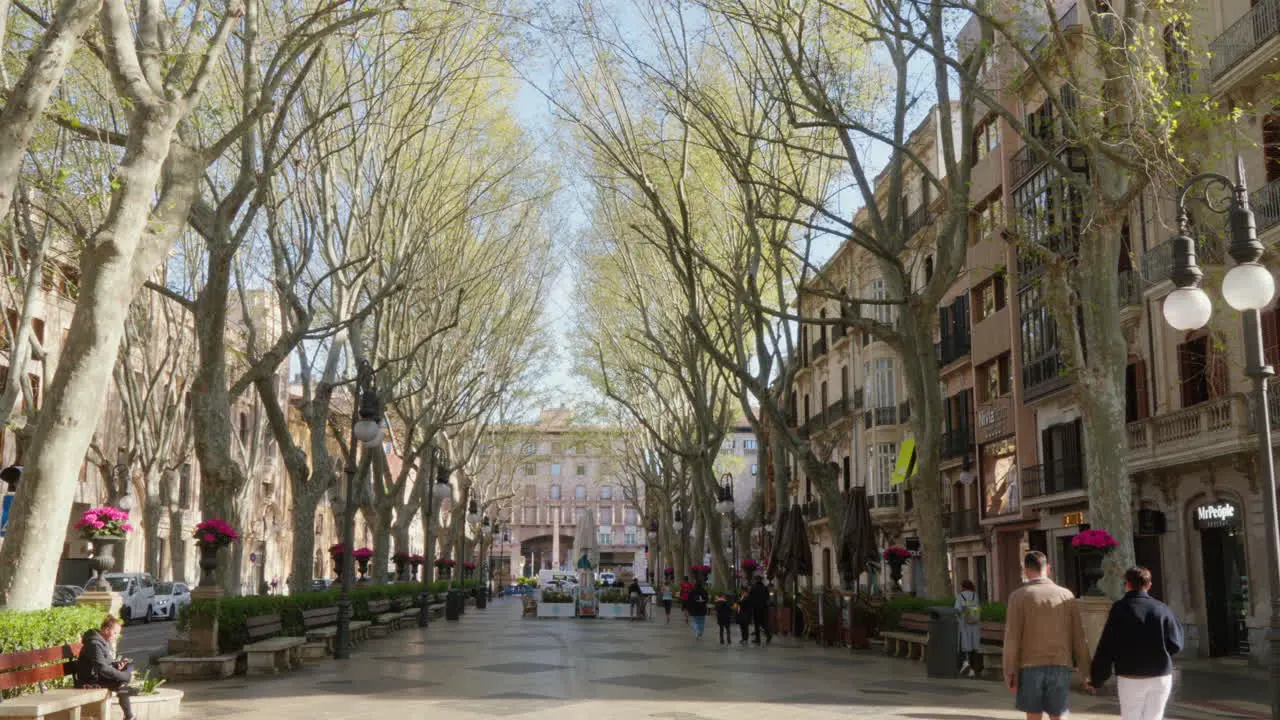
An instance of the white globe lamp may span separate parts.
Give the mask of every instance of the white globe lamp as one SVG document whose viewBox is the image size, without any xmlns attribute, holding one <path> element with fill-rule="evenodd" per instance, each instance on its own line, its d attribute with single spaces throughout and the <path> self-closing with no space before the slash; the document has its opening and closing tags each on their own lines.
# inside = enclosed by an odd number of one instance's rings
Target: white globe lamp
<svg viewBox="0 0 1280 720">
<path fill-rule="evenodd" d="M 1275 279 L 1267 268 L 1257 262 L 1247 262 L 1234 266 L 1225 276 L 1222 287 L 1223 297 L 1231 307 L 1239 311 L 1261 310 L 1270 303 L 1275 294 Z"/>
<path fill-rule="evenodd" d="M 1212 305 L 1206 293 L 1198 287 L 1176 288 L 1166 296 L 1163 306 L 1164 317 L 1171 327 L 1180 331 L 1190 331 L 1200 329 L 1207 324 L 1212 314 Z"/>
</svg>

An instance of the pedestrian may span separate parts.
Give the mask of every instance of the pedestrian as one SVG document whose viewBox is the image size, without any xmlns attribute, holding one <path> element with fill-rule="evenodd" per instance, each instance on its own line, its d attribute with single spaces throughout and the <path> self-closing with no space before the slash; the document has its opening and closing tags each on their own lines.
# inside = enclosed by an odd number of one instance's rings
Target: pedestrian
<svg viewBox="0 0 1280 720">
<path fill-rule="evenodd" d="M 629 596 L 631 608 L 632 620 L 644 619 L 644 597 L 638 579 L 634 578 L 629 588 Z"/>
<path fill-rule="evenodd" d="M 739 626 L 741 639 L 740 644 L 744 646 L 748 644 L 749 636 L 749 632 L 752 616 L 749 599 L 749 588 L 744 588 L 740 594 L 735 607 L 736 611 L 736 620 Z"/>
<path fill-rule="evenodd" d="M 683 581 L 679 587 L 679 597 L 686 623 L 688 625 L 690 616 L 689 607 L 689 595 L 694 585 L 689 581 L 689 577 L 685 576 Z"/>
<path fill-rule="evenodd" d="M 1044 713 L 1053 720 L 1067 716 L 1073 668 L 1083 673 L 1087 672 L 1089 656 L 1077 600 L 1071 591 L 1055 584 L 1050 578 L 1050 567 L 1046 556 L 1037 550 L 1025 554 L 1023 566 L 1027 582 L 1011 594 L 1008 601 L 1004 640 L 1003 663 L 1006 686 L 1015 693 L 1017 709 L 1026 714 L 1027 720 L 1040 720 Z"/>
<path fill-rule="evenodd" d="M 80 688 L 105 688 L 115 692 L 125 720 L 135 720 L 130 699 L 137 691 L 129 685 L 132 679 L 132 663 L 127 659 L 116 660 L 112 643 L 122 630 L 122 621 L 108 614 L 97 630 L 86 631 L 82 637 L 82 648 L 76 662 L 75 685 Z"/>
<path fill-rule="evenodd" d="M 671 587 L 669 583 L 663 584 L 662 598 L 662 602 L 666 619 L 666 624 L 670 623 L 673 600 L 673 595 Z"/>
<path fill-rule="evenodd" d="M 972 580 L 962 581 L 961 590 L 955 601 L 955 608 L 959 611 L 960 617 L 959 634 L 962 663 L 960 675 L 968 673 L 975 677 L 981 676 L 984 665 L 980 651 L 981 639 L 981 604 Z"/>
<path fill-rule="evenodd" d="M 732 639 L 733 604 L 726 593 L 721 592 L 717 594 L 715 602 L 715 609 L 719 635 L 719 644 L 724 645 L 732 645 Z"/>
<path fill-rule="evenodd" d="M 705 588 L 700 580 L 689 592 L 687 608 L 692 621 L 692 627 L 697 639 L 702 637 L 705 627 L 706 616 L 708 612 L 709 598 Z"/>
<path fill-rule="evenodd" d="M 766 644 L 771 643 L 772 633 L 769 624 L 769 590 L 765 587 L 763 577 L 756 577 L 755 582 L 748 594 L 748 603 L 751 610 L 754 627 L 754 634 L 753 643 L 757 645 L 761 644 L 761 633 L 763 629 Z"/>
<path fill-rule="evenodd" d="M 1112 605 L 1092 661 L 1090 688 L 1100 688 L 1115 670 L 1122 720 L 1163 720 L 1165 707 L 1172 690 L 1173 656 L 1183 648 L 1183 631 L 1174 613 L 1163 603 L 1148 594 L 1152 584 L 1151 572 L 1147 567 L 1135 566 L 1125 572 L 1125 595 Z"/>
</svg>

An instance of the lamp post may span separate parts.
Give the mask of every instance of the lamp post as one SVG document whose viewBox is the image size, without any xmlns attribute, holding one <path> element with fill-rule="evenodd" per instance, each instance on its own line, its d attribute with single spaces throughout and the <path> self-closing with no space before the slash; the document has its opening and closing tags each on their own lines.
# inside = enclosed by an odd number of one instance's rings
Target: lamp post
<svg viewBox="0 0 1280 720">
<path fill-rule="evenodd" d="M 730 577 L 736 592 L 737 586 L 737 567 L 738 563 L 737 556 L 736 538 L 737 520 L 733 491 L 733 475 L 726 472 L 721 476 L 722 484 L 719 490 L 719 499 L 717 503 L 717 510 L 729 520 L 731 532 L 730 537 L 730 544 L 732 563 L 730 570 Z"/>
<path fill-rule="evenodd" d="M 505 545 L 510 540 L 510 526 L 503 528 L 501 539 L 500 560 L 505 562 L 505 564 L 499 573 L 498 584 L 499 582 L 499 596 L 504 594 L 503 588 L 505 585 L 505 581 L 507 574 L 505 569 L 510 567 L 510 559 L 506 556 Z"/>
<path fill-rule="evenodd" d="M 1165 299 L 1163 309 L 1164 318 L 1175 330 L 1188 331 L 1199 329 L 1208 323 L 1213 310 L 1210 300 L 1199 286 L 1203 273 L 1197 265 L 1195 243 L 1189 232 L 1189 218 L 1185 203 L 1187 195 L 1196 185 L 1204 183 L 1206 204 L 1213 213 L 1228 215 L 1231 238 L 1228 252 L 1236 263 L 1222 280 L 1222 295 L 1229 305 L 1242 314 L 1246 374 L 1252 379 L 1253 418 L 1257 441 L 1257 460 L 1262 490 L 1267 549 L 1265 553 L 1271 597 L 1271 617 L 1267 635 L 1270 655 L 1271 693 L 1271 718 L 1280 720 L 1280 528 L 1277 524 L 1277 493 L 1267 393 L 1268 380 L 1275 372 L 1266 360 L 1259 312 L 1270 303 L 1275 293 L 1275 281 L 1269 270 L 1259 263 L 1264 250 L 1257 238 L 1254 214 L 1250 208 L 1242 158 L 1236 156 L 1236 181 L 1216 173 L 1204 173 L 1190 179 L 1178 195 L 1179 235 L 1172 240 L 1173 267 L 1171 277 L 1176 287 Z M 1211 202 L 1207 192 L 1213 185 L 1231 190 L 1232 196 L 1226 208 Z"/>
<path fill-rule="evenodd" d="M 346 463 L 345 475 L 346 493 L 343 518 L 343 568 L 341 589 L 337 603 L 339 612 L 334 654 L 336 659 L 345 659 L 349 657 L 351 612 L 350 589 L 354 573 L 353 558 L 355 507 L 355 484 L 359 446 L 376 447 L 381 441 L 382 406 L 373 385 L 373 369 L 367 360 L 360 360 L 357 370 L 355 408 L 352 419 L 350 454 Z"/>
<path fill-rule="evenodd" d="M 651 550 L 650 554 L 653 561 L 654 568 L 652 571 L 651 583 L 661 586 L 665 580 L 665 576 L 664 569 L 660 567 L 661 563 L 659 525 L 657 519 L 653 519 L 649 521 L 648 530 L 648 536 L 650 543 Z M 661 572 L 663 577 L 658 577 Z"/>
<path fill-rule="evenodd" d="M 427 516 L 425 536 L 425 551 L 423 575 L 423 586 L 420 598 L 420 608 L 419 621 L 421 627 L 428 627 L 429 621 L 430 585 L 434 563 L 431 540 L 431 527 L 434 514 L 435 490 L 437 486 L 441 486 L 443 491 L 447 492 L 450 472 L 446 463 L 446 458 L 442 450 L 437 445 L 433 455 L 437 473 L 436 481 L 428 486 L 427 503 Z"/>
<path fill-rule="evenodd" d="M 678 540 L 677 552 L 683 552 L 685 546 L 684 542 L 685 538 L 683 534 L 684 524 L 682 518 L 682 514 L 680 510 L 676 508 L 673 518 L 672 527 L 677 536 Z"/>
</svg>

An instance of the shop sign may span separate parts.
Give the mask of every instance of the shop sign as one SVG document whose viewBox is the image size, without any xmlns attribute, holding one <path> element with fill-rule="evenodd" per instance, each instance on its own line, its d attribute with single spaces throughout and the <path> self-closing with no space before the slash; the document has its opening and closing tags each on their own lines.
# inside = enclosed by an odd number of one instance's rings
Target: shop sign
<svg viewBox="0 0 1280 720">
<path fill-rule="evenodd" d="M 1239 511 L 1234 503 L 1222 502 L 1222 503 L 1203 505 L 1196 508 L 1194 512 L 1194 519 L 1195 525 L 1198 529 L 1233 528 L 1239 526 Z"/>
<path fill-rule="evenodd" d="M 1082 511 L 1065 513 L 1062 517 L 1062 527 L 1076 527 L 1080 525 L 1086 524 L 1086 514 Z"/>
</svg>

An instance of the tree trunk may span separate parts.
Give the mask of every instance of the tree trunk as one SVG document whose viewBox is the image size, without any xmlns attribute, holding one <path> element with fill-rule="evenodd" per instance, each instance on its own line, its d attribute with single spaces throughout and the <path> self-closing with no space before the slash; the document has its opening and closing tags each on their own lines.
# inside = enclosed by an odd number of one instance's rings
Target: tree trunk
<svg viewBox="0 0 1280 720">
<path fill-rule="evenodd" d="M 297 594 L 307 592 L 310 588 L 314 574 L 315 536 L 315 518 L 319 503 L 320 496 L 310 491 L 309 487 L 299 489 L 295 483 L 293 498 L 293 507 L 290 514 L 293 529 L 290 588 L 290 593 Z"/>
<path fill-rule="evenodd" d="M 184 582 L 188 580 L 186 570 L 186 561 L 187 539 L 184 526 L 185 514 L 182 509 L 176 506 L 169 507 L 170 529 L 168 541 L 172 576 L 175 581 Z"/>
<path fill-rule="evenodd" d="M 170 105 L 159 108 L 138 108 L 131 119 L 131 132 L 115 178 L 117 184 L 106 219 L 81 255 L 82 282 L 79 297 L 58 367 L 39 417 L 30 454 L 26 458 L 23 481 L 15 498 L 6 541 L 0 549 L 0 597 L 6 610 L 31 610 L 49 606 L 79 471 L 105 401 L 128 310 L 137 289 L 135 258 L 145 226 L 151 217 L 150 207 L 180 113 Z"/>
<path fill-rule="evenodd" d="M 943 413 L 942 387 L 938 367 L 934 360 L 932 315 L 922 322 L 908 307 L 900 315 L 899 329 L 906 345 L 900 351 L 906 371 L 908 397 L 912 398 L 912 416 L 911 425 L 915 439 L 916 471 L 908 483 L 913 499 L 925 568 L 927 596 L 937 598 L 951 596 L 951 582 L 948 561 L 948 550 L 942 522 L 943 482 L 940 476 L 940 437 Z"/>
<path fill-rule="evenodd" d="M 373 534 L 373 556 L 371 560 L 371 566 L 374 570 L 373 581 L 384 583 L 390 557 L 391 536 L 394 505 L 384 500 L 375 507 Z"/>
</svg>

